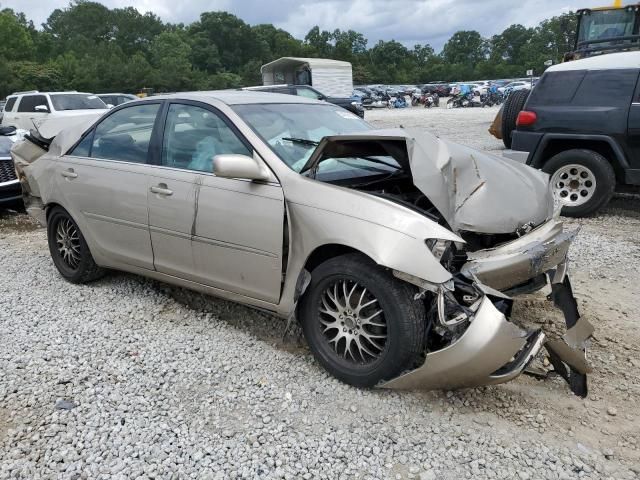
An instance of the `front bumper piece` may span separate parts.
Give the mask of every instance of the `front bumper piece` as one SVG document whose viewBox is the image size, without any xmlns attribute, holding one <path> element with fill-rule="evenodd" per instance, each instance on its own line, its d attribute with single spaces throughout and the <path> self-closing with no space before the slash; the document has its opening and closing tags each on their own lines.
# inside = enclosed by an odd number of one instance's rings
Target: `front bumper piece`
<svg viewBox="0 0 640 480">
<path fill-rule="evenodd" d="M 485 296 L 480 305 L 473 320 L 465 332 L 457 341 L 443 349 L 427 354 L 422 366 L 381 385 L 384 388 L 409 389 L 423 388 L 434 389 L 452 389 L 464 387 L 473 387 L 507 382 L 519 375 L 540 350 L 544 344 L 545 336 L 541 331 L 527 332 L 507 320 L 504 314 L 497 309 L 489 298 Z"/>
<path fill-rule="evenodd" d="M 421 366 L 381 385 L 384 388 L 407 389 L 452 389 L 504 383 L 520 375 L 544 346 L 547 350 L 554 371 L 567 381 L 572 391 L 583 398 L 587 395 L 587 373 L 592 372 L 586 357 L 586 346 L 594 330 L 588 321 L 580 317 L 567 272 L 567 251 L 577 232 L 563 232 L 561 220 L 553 219 L 514 241 L 495 248 L 471 253 L 461 271 L 484 295 L 466 330 L 459 338 L 444 348 L 427 353 Z M 538 289 L 551 284 L 551 293 L 548 297 L 563 313 L 567 330 L 562 338 L 549 338 L 540 330 L 526 330 L 511 322 L 496 306 L 500 300 L 512 301 L 503 292 L 510 294 Z"/>
</svg>

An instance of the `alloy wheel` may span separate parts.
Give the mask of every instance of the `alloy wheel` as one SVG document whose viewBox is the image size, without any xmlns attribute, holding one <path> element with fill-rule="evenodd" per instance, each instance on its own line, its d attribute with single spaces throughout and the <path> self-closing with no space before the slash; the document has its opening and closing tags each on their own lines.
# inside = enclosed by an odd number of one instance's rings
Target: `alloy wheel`
<svg viewBox="0 0 640 480">
<path fill-rule="evenodd" d="M 320 327 L 324 337 L 337 355 L 350 362 L 362 365 L 371 363 L 377 360 L 384 350 L 387 342 L 387 325 L 383 310 L 377 298 L 368 290 L 357 282 L 350 279 L 342 278 L 331 283 L 322 294 L 319 309 L 320 317 Z"/>
<path fill-rule="evenodd" d="M 56 227 L 56 245 L 61 258 L 68 267 L 74 270 L 77 269 L 81 259 L 80 248 L 80 238 L 78 229 L 72 221 L 68 218 L 63 218 L 58 223 Z"/>
</svg>

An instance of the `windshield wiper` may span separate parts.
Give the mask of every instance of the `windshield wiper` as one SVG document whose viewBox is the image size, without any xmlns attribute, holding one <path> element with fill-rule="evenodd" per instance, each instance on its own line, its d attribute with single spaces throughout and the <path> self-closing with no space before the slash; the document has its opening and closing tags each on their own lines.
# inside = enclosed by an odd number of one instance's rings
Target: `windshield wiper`
<svg viewBox="0 0 640 480">
<path fill-rule="evenodd" d="M 320 143 L 319 142 L 307 139 L 302 138 L 288 137 L 284 137 L 280 140 L 287 141 L 294 143 L 298 143 L 303 145 L 316 146 Z"/>
</svg>

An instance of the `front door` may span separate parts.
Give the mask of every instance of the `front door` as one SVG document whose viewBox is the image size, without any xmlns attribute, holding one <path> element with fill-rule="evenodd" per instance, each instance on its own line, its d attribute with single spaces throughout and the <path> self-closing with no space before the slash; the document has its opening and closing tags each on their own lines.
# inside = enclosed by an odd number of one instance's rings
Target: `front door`
<svg viewBox="0 0 640 480">
<path fill-rule="evenodd" d="M 99 249 L 96 253 L 108 261 L 110 267 L 125 264 L 153 270 L 153 257 L 148 226 L 147 195 L 147 176 L 151 167 L 148 163 L 150 142 L 160 103 L 146 103 L 115 111 L 99 123 L 69 154 L 62 157 L 56 162 L 54 174 L 61 193 L 65 199 L 65 205 L 80 227 L 92 248 Z"/>
<path fill-rule="evenodd" d="M 163 141 L 162 164 L 149 180 L 149 209 L 150 227 L 156 267 L 159 271 L 217 288 L 274 303 L 278 301 L 281 289 L 284 204 L 282 189 L 279 185 L 216 177 L 212 169 L 212 157 L 221 154 L 236 154 L 253 155 L 253 150 L 226 117 L 212 107 L 195 102 L 171 104 L 168 109 Z"/>
</svg>

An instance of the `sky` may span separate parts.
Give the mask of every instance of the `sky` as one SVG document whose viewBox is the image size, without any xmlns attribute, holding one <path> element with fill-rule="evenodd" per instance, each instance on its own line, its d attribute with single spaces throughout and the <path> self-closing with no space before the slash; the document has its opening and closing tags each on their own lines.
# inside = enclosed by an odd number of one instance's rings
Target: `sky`
<svg viewBox="0 0 640 480">
<path fill-rule="evenodd" d="M 101 0 L 103 4 L 111 8 L 116 7 L 132 6 L 143 12 L 152 11 L 166 22 L 177 23 L 190 23 L 198 19 L 201 12 L 220 10 L 231 12 L 250 24 L 271 23 L 289 32 L 297 38 L 303 38 L 314 25 L 319 25 L 321 29 L 332 31 L 337 28 L 344 30 L 352 29 L 364 34 L 371 46 L 379 40 L 396 40 L 410 47 L 416 44 L 431 44 L 438 52 L 452 34 L 459 30 L 477 30 L 486 37 L 499 33 L 511 24 L 519 23 L 529 27 L 537 25 L 541 20 L 575 9 L 613 4 L 613 0 L 282 0 L 275 1 L 261 0 Z M 0 0 L 0 7 L 21 11 L 39 27 L 54 9 L 67 7 L 70 0 Z"/>
</svg>

